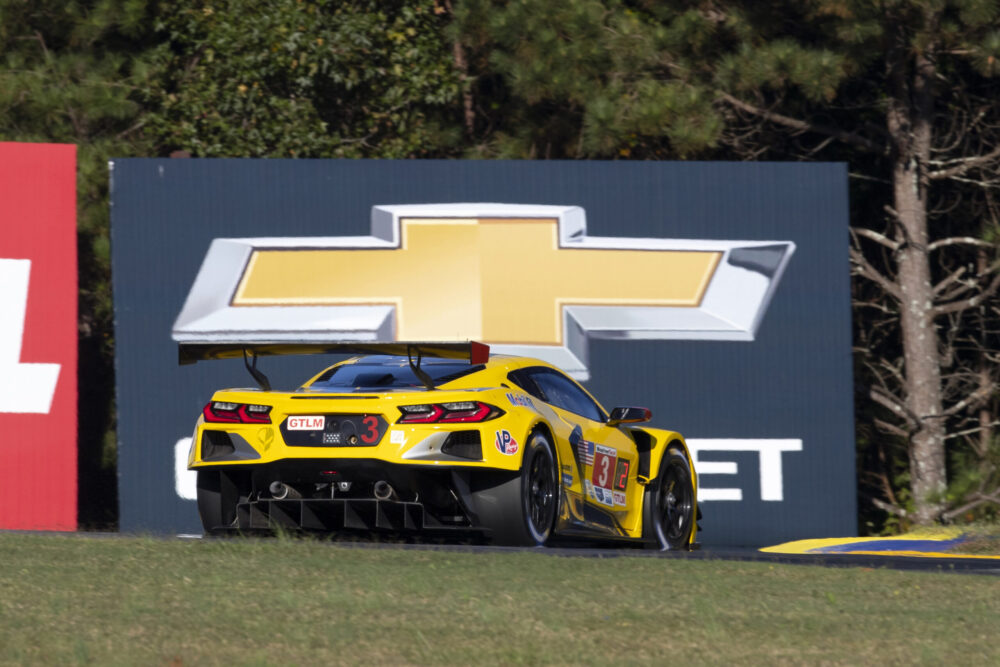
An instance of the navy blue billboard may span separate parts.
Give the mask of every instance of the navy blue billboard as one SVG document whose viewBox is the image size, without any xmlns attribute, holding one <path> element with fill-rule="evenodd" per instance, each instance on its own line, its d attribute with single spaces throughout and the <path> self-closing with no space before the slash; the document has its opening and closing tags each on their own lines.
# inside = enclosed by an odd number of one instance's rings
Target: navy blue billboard
<svg viewBox="0 0 1000 667">
<path fill-rule="evenodd" d="M 494 350 L 544 358 L 576 377 L 608 407 L 639 404 L 652 408 L 653 425 L 683 432 L 695 458 L 704 517 L 699 540 L 708 545 L 764 545 L 793 539 L 856 534 L 845 165 L 835 164 L 589 162 L 206 160 L 128 159 L 113 162 L 112 228 L 117 357 L 121 529 L 196 534 L 200 529 L 187 453 L 195 420 L 214 389 L 251 384 L 241 361 L 224 360 L 183 367 L 177 364 L 178 341 L 249 341 L 262 334 L 273 340 L 442 340 L 456 337 L 488 341 Z M 330 361 L 313 356 L 264 359 L 274 388 L 294 388 Z M 479 222 L 495 220 L 552 221 L 550 227 L 524 224 L 471 252 L 451 242 Z M 316 268 L 286 266 L 263 250 L 281 248 L 314 249 Z M 586 267 L 574 264 L 565 248 L 590 248 L 598 259 Z M 390 285 L 392 299 L 374 297 Z"/>
</svg>

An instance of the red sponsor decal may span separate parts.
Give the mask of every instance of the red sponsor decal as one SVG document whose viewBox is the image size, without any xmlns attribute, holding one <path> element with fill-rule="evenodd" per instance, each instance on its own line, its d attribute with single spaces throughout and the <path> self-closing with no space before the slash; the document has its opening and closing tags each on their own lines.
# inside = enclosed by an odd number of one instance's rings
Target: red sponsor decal
<svg viewBox="0 0 1000 667">
<path fill-rule="evenodd" d="M 519 448 L 519 444 L 513 437 L 508 430 L 505 429 L 495 432 L 495 446 L 498 451 L 505 455 L 515 455 Z"/>
<path fill-rule="evenodd" d="M 76 148 L 69 145 L 0 143 L 0 435 L 0 529 L 76 530 L 77 521 L 77 269 L 76 246 Z"/>
<path fill-rule="evenodd" d="M 290 430 L 323 430 L 325 426 L 325 416 L 288 416 L 287 428 Z"/>
</svg>

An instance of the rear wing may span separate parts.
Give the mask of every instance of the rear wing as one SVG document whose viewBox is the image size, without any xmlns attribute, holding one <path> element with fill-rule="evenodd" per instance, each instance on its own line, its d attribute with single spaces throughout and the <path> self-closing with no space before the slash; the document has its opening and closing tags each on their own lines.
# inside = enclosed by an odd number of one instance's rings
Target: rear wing
<svg viewBox="0 0 1000 667">
<path fill-rule="evenodd" d="M 416 357 L 436 357 L 468 360 L 470 364 L 482 364 L 488 360 L 490 349 L 488 345 L 474 341 L 458 342 L 380 342 L 345 341 L 341 342 L 276 342 L 232 343 L 178 343 L 179 365 L 191 364 L 204 360 L 285 355 L 332 354 L 375 354 Z"/>
<path fill-rule="evenodd" d="M 270 384 L 266 376 L 256 368 L 257 358 L 263 356 L 318 354 L 372 354 L 406 356 L 411 367 L 428 389 L 434 389 L 433 381 L 420 367 L 422 357 L 435 357 L 467 360 L 472 365 L 487 363 L 490 350 L 488 345 L 472 341 L 458 342 L 389 342 L 334 341 L 330 342 L 256 342 L 234 343 L 195 342 L 178 344 L 178 359 L 180 365 L 188 365 L 203 360 L 243 358 L 249 372 L 265 391 L 270 390 Z"/>
</svg>

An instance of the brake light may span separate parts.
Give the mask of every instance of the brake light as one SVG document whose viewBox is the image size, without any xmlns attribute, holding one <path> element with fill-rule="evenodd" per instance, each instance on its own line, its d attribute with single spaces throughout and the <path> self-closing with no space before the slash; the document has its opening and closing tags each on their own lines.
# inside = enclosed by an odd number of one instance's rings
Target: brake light
<svg viewBox="0 0 1000 667">
<path fill-rule="evenodd" d="M 269 415 L 272 406 L 259 405 L 257 404 L 251 404 L 247 405 L 241 405 L 238 411 L 241 421 L 245 423 L 271 423 Z"/>
<path fill-rule="evenodd" d="M 203 409 L 203 415 L 206 422 L 215 423 L 238 423 L 267 424 L 271 423 L 270 415 L 271 406 L 252 404 L 242 404 L 227 402 L 214 401 L 208 403 Z"/>
<path fill-rule="evenodd" d="M 479 402 L 464 402 L 460 403 L 447 403 L 442 406 L 447 412 L 440 421 L 445 422 L 476 422 L 483 421 L 490 415 L 493 410 L 492 406 Z"/>
<path fill-rule="evenodd" d="M 400 423 L 430 423 L 435 422 L 440 418 L 443 413 L 443 409 L 437 405 L 415 405 L 411 406 L 399 406 L 402 416 L 398 421 Z"/>
<path fill-rule="evenodd" d="M 488 421 L 505 414 L 503 410 L 491 405 L 477 401 L 467 401 L 436 404 L 398 406 L 402 415 L 396 423 L 472 423 Z"/>
</svg>

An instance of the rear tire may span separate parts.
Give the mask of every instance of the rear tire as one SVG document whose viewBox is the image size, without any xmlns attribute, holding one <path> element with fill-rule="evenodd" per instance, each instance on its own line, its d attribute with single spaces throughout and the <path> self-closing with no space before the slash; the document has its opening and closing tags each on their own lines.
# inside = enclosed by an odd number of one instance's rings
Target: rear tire
<svg viewBox="0 0 1000 667">
<path fill-rule="evenodd" d="M 643 536 L 650 548 L 662 550 L 689 550 L 695 525 L 695 494 L 688 461 L 685 455 L 677 449 L 671 448 L 665 454 L 662 460 L 658 477 L 646 490 L 644 498 L 644 511 Z"/>
<path fill-rule="evenodd" d="M 237 503 L 246 500 L 249 494 L 249 476 L 245 474 L 231 473 L 214 470 L 198 470 L 196 484 L 198 509 L 205 535 L 223 534 L 229 529 L 237 527 Z"/>
<path fill-rule="evenodd" d="M 482 525 L 490 531 L 494 544 L 513 546 L 543 546 L 551 535 L 557 514 L 559 497 L 559 488 L 557 480 L 558 465 L 552 444 L 543 432 L 537 431 L 529 437 L 524 453 L 520 473 L 496 484 L 488 485 L 473 491 L 478 517 Z"/>
<path fill-rule="evenodd" d="M 197 506 L 204 532 L 207 536 L 214 533 L 223 525 L 222 496 L 221 491 L 220 474 L 216 471 L 197 470 Z"/>
</svg>

